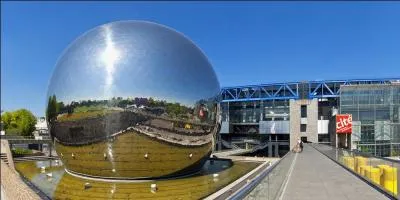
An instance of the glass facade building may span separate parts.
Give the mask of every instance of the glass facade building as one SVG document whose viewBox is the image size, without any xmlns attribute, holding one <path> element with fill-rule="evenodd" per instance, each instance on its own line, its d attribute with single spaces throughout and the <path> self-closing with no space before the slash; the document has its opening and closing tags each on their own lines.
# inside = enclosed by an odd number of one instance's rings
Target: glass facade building
<svg viewBox="0 0 400 200">
<path fill-rule="evenodd" d="M 273 100 L 269 101 L 254 101 L 232 102 L 225 102 L 221 103 L 221 111 L 222 122 L 229 122 L 233 127 L 232 132 L 239 134 L 256 133 L 265 134 L 270 132 L 271 130 L 269 126 L 273 126 L 277 128 L 271 131 L 277 130 L 277 133 L 284 133 L 288 134 L 289 123 L 289 100 Z M 269 127 L 268 130 L 264 130 L 263 125 Z"/>
<path fill-rule="evenodd" d="M 400 84 L 394 84 L 390 85 L 358 85 L 344 86 L 341 88 L 340 99 L 340 114 L 352 114 L 353 125 L 353 129 L 351 138 L 353 147 L 361 151 L 371 153 L 377 156 L 400 156 Z"/>
<path fill-rule="evenodd" d="M 289 100 L 254 100 L 256 101 L 224 102 L 220 103 L 221 113 L 221 127 L 219 140 L 224 144 L 230 143 L 235 145 L 240 148 L 252 148 L 256 146 L 265 146 L 266 143 L 270 143 L 269 156 L 281 154 L 284 155 L 289 149 L 289 136 L 290 130 L 289 119 Z M 279 147 L 274 148 L 270 145 L 278 145 Z M 231 145 L 223 145 L 226 147 Z"/>
<path fill-rule="evenodd" d="M 221 103 L 222 115 L 222 121 L 229 121 L 233 123 L 257 123 L 260 121 L 276 121 L 289 120 L 289 100 L 272 100 L 270 101 L 261 101 L 225 102 Z"/>
<path fill-rule="evenodd" d="M 261 149 L 267 153 L 259 156 L 269 156 L 284 155 L 289 149 L 293 149 L 299 138 L 307 142 L 328 144 L 335 146 L 346 143 L 345 148 L 354 148 L 380 156 L 393 156 L 400 155 L 400 139 L 399 110 L 400 78 L 391 78 L 389 79 L 370 79 L 305 81 L 229 87 L 222 88 L 221 92 L 220 113 L 221 127 L 217 139 L 217 149 L 231 149 L 239 147 L 249 149 Z M 348 113 L 353 115 L 353 134 L 345 139 L 337 137 L 335 115 Z"/>
</svg>

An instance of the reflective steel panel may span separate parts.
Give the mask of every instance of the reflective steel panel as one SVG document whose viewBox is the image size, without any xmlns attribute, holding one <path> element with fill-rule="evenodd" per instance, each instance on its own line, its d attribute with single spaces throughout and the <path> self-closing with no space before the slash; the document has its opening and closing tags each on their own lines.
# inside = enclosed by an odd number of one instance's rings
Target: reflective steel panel
<svg viewBox="0 0 400 200">
<path fill-rule="evenodd" d="M 112 178 L 144 178 L 167 177 L 191 173 L 201 168 L 207 158 L 211 154 L 213 138 L 219 127 L 217 117 L 217 99 L 220 88 L 215 72 L 204 54 L 196 45 L 183 35 L 167 27 L 154 23 L 142 21 L 119 21 L 99 26 L 86 32 L 66 48 L 57 63 L 48 87 L 48 100 L 46 113 L 51 135 L 58 153 L 68 171 L 89 176 Z"/>
</svg>

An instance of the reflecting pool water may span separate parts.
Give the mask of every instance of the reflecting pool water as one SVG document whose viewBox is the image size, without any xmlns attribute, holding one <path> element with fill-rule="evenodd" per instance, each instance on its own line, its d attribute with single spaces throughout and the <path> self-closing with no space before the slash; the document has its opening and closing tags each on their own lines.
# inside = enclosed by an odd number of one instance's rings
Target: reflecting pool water
<svg viewBox="0 0 400 200">
<path fill-rule="evenodd" d="M 213 193 L 249 172 L 260 164 L 255 162 L 234 161 L 218 159 L 219 160 L 207 160 L 201 171 L 190 176 L 171 179 L 156 180 L 128 181 L 105 181 L 78 177 L 65 172 L 63 164 L 59 161 L 29 161 L 16 163 L 16 168 L 19 173 L 30 181 L 48 196 L 53 199 L 172 199 L 198 199 L 203 198 Z"/>
</svg>

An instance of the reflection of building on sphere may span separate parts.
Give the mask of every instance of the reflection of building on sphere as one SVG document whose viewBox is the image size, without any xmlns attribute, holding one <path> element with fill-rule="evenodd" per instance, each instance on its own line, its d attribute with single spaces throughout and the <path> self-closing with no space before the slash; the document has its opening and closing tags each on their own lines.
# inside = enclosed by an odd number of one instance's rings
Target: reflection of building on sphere
<svg viewBox="0 0 400 200">
<path fill-rule="evenodd" d="M 180 33 L 161 25 L 140 21 L 121 21 L 100 26 L 90 30 L 73 42 L 64 52 L 58 61 L 49 86 L 46 114 L 50 127 L 50 133 L 55 143 L 56 149 L 69 172 L 90 176 L 113 178 L 131 178 L 135 179 L 176 176 L 195 172 L 200 169 L 211 153 L 213 136 L 217 132 L 216 102 L 220 89 L 218 81 L 212 67 L 201 50 Z"/>
</svg>

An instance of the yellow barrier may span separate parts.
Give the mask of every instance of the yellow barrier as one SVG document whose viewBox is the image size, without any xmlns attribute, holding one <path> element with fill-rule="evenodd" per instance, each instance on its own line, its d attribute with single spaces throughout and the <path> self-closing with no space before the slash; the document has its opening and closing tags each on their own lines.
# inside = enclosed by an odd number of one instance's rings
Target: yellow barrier
<svg viewBox="0 0 400 200">
<path fill-rule="evenodd" d="M 349 156 L 345 156 L 343 159 L 344 161 L 344 165 L 349 168 L 353 170 L 354 172 L 354 163 L 355 165 L 354 160 L 354 158 Z"/>
<path fill-rule="evenodd" d="M 380 181 L 380 185 L 384 186 L 382 185 L 384 185 L 385 177 L 384 168 L 390 168 L 390 166 L 388 165 L 377 165 L 377 166 L 381 171 L 382 175 Z"/>
<path fill-rule="evenodd" d="M 384 187 L 387 190 L 397 195 L 398 192 L 397 187 L 397 168 L 386 165 L 378 165 L 377 167 L 381 170 L 382 174 L 382 176 L 380 180 L 380 185 Z"/>
<path fill-rule="evenodd" d="M 347 166 L 346 162 L 346 158 L 350 157 L 348 156 L 341 156 L 340 159 L 340 163 L 341 163 L 346 166 Z"/>
<path fill-rule="evenodd" d="M 346 156 L 341 156 L 339 162 L 340 160 L 340 164 L 341 162 L 344 166 L 345 164 L 345 160 Z"/>
<path fill-rule="evenodd" d="M 366 177 L 366 174 L 365 173 L 367 168 L 371 168 L 371 166 L 367 165 L 363 165 L 365 166 L 360 166 L 359 169 L 360 173 L 359 174 L 364 177 Z"/>
<path fill-rule="evenodd" d="M 363 166 L 367 165 L 368 162 L 367 158 L 360 156 L 356 156 L 355 159 L 355 165 L 354 169 L 356 170 L 358 174 L 361 174 L 361 170 L 360 172 L 361 166 Z"/>
<path fill-rule="evenodd" d="M 372 167 L 368 167 L 370 168 L 365 168 L 365 176 L 369 179 L 374 183 L 379 185 L 380 184 L 381 170 L 378 168 Z"/>
<path fill-rule="evenodd" d="M 372 182 L 383 187 L 387 190 L 392 193 L 396 196 L 398 193 L 397 172 L 397 168 L 386 165 L 378 165 L 375 167 L 368 165 L 368 158 L 363 157 L 361 156 L 357 156 L 353 158 L 352 156 L 344 156 L 340 158 L 340 162 L 347 167 L 356 172 L 362 176 L 369 179 Z"/>
</svg>

